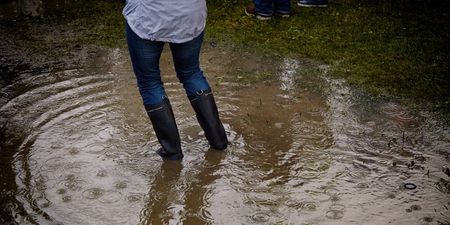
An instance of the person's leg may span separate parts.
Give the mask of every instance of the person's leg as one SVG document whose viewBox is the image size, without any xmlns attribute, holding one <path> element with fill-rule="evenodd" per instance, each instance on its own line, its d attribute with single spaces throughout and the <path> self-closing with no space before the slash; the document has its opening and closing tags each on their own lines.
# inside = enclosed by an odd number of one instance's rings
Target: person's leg
<svg viewBox="0 0 450 225">
<path fill-rule="evenodd" d="M 183 43 L 170 43 L 170 46 L 174 63 L 176 73 L 178 78 L 183 85 L 187 95 L 188 96 L 196 95 L 197 91 L 211 89 L 200 67 L 199 58 L 204 34 L 202 33 L 197 37 L 190 41 Z"/>
<path fill-rule="evenodd" d="M 164 98 L 162 102 L 158 104 L 152 105 L 145 105 L 145 108 L 150 119 L 154 130 L 158 140 L 161 146 L 161 148 L 157 150 L 157 154 L 158 154 L 165 159 L 174 160 L 182 159 L 183 155 L 181 147 L 180 137 L 170 102 L 168 98 Z"/>
<path fill-rule="evenodd" d="M 256 16 L 268 17 L 269 19 L 273 14 L 273 0 L 253 0 L 253 2 L 255 5 L 255 12 Z"/>
<path fill-rule="evenodd" d="M 291 8 L 291 4 L 290 0 L 274 0 L 274 7 L 276 14 L 277 14 L 283 17 L 289 17 L 290 12 Z"/>
<path fill-rule="evenodd" d="M 163 42 L 157 42 L 142 39 L 135 34 L 127 24 L 126 30 L 128 46 L 132 63 L 133 69 L 137 79 L 137 83 L 145 108 L 150 119 L 158 140 L 162 147 L 156 152 L 165 159 L 174 160 L 182 159 L 183 157 L 178 129 L 175 120 L 169 100 L 166 96 L 160 76 L 159 61 L 164 44 Z"/>
<path fill-rule="evenodd" d="M 137 81 L 137 83 L 144 105 L 152 105 L 161 103 L 165 95 L 164 89 L 160 74 L 159 61 L 164 44 L 163 42 L 151 41 L 143 39 L 136 35 L 127 24 L 126 27 L 127 42 L 133 68 Z"/>
<path fill-rule="evenodd" d="M 209 143 L 212 147 L 219 150 L 223 150 L 227 148 L 228 142 L 225 130 L 223 125 L 220 119 L 217 107 L 212 91 L 210 89 L 202 92 L 198 92 L 195 96 L 188 96 L 190 101 L 191 105 L 196 113 L 197 120 L 204 131 L 205 132 L 205 136 Z"/>
<path fill-rule="evenodd" d="M 226 149 L 228 142 L 224 128 L 220 120 L 216 104 L 210 87 L 200 68 L 199 61 L 200 52 L 204 34 L 203 33 L 189 42 L 179 44 L 171 43 L 170 45 L 177 75 L 184 88 L 193 108 L 196 113 L 197 118 L 200 125 L 205 132 L 206 137 L 212 147 L 218 149 Z"/>
</svg>

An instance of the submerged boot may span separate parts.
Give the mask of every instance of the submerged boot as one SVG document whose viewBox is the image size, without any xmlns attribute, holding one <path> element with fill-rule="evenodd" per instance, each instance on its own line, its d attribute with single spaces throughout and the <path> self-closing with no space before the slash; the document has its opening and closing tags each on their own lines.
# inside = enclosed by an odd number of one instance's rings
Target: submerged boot
<svg viewBox="0 0 450 225">
<path fill-rule="evenodd" d="M 204 131 L 207 139 L 210 145 L 214 148 L 219 150 L 223 150 L 227 148 L 228 142 L 224 127 L 220 120 L 216 104 L 211 90 L 197 92 L 199 93 L 193 96 L 189 96 L 189 99 L 193 108 L 196 113 L 197 120 Z"/>
<path fill-rule="evenodd" d="M 160 104 L 149 106 L 146 105 L 145 108 L 149 117 L 151 121 L 158 140 L 162 147 L 157 152 L 163 159 L 174 160 L 179 160 L 183 158 L 181 147 L 180 138 L 179 134 L 172 109 L 169 99 L 165 98 Z"/>
</svg>

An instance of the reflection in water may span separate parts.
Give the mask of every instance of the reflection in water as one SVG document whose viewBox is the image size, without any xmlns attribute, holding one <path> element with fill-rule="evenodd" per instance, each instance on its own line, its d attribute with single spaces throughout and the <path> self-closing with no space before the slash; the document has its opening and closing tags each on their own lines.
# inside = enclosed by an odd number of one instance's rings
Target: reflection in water
<svg viewBox="0 0 450 225">
<path fill-rule="evenodd" d="M 216 190 L 212 185 L 221 176 L 215 174 L 221 167 L 221 161 L 225 156 L 225 152 L 209 150 L 205 155 L 204 160 L 194 177 L 189 179 L 184 198 L 185 212 L 185 216 L 183 220 L 183 224 L 198 224 L 213 223 L 213 219 L 209 211 L 210 199 Z"/>
<path fill-rule="evenodd" d="M 208 211 L 208 204 L 210 195 L 215 191 L 210 185 L 220 176 L 214 174 L 222 167 L 220 163 L 227 153 L 220 151 L 211 150 L 206 152 L 204 159 L 199 166 L 195 167 L 196 171 L 188 171 L 183 175 L 187 176 L 183 179 L 180 178 L 183 167 L 182 163 L 178 162 L 168 161 L 163 162 L 159 171 L 152 182 L 151 189 L 148 195 L 148 206 L 143 209 L 141 213 L 141 224 L 168 224 L 177 223 L 177 221 L 183 221 L 184 224 L 202 224 L 212 222 L 211 214 Z"/>
<path fill-rule="evenodd" d="M 215 92 L 221 116 L 231 143 L 226 151 L 210 150 L 182 88 L 174 74 L 169 54 L 164 53 L 161 60 L 162 73 L 179 128 L 185 157 L 182 162 L 164 162 L 154 152 L 159 146 L 142 106 L 128 60 L 120 49 L 114 49 L 105 58 L 111 62 L 109 66 L 96 62 L 82 69 L 25 77 L 1 90 L 0 100 L 1 154 L 1 218 L 7 222 L 14 220 L 21 224 L 387 224 L 445 224 L 450 221 L 448 209 L 449 177 L 443 173 L 441 167 L 448 164 L 450 141 L 447 125 L 425 111 L 415 113 L 395 103 L 372 99 L 351 89 L 343 81 L 313 78 L 324 74 L 297 75 L 313 67 L 326 71 L 326 67 L 289 58 L 270 63 L 279 66 L 273 69 L 256 55 L 212 49 L 205 51 L 202 57 L 204 68 Z M 232 77 L 235 73 L 244 74 L 258 73 L 262 70 L 275 74 L 280 79 L 249 85 L 234 83 Z M 418 187 L 413 190 L 404 188 L 404 183 L 413 183 Z M 327 86 L 323 89 L 310 90 L 315 86 Z"/>
<path fill-rule="evenodd" d="M 180 177 L 181 172 L 183 167 L 180 162 L 167 161 L 162 164 L 160 171 L 157 173 L 151 186 L 151 189 L 148 195 L 149 196 L 148 203 L 148 207 L 145 208 L 141 217 L 142 224 L 169 224 L 169 221 L 175 219 L 180 219 L 176 217 L 179 212 L 173 211 L 177 209 L 176 205 L 180 192 L 177 186 L 177 182 Z"/>
</svg>

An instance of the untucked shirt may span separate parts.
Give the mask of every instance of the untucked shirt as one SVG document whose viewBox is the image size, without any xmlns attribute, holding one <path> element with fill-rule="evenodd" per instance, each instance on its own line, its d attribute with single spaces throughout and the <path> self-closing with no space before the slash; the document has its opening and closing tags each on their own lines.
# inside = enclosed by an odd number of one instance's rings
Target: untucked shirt
<svg viewBox="0 0 450 225">
<path fill-rule="evenodd" d="M 203 32 L 206 22 L 207 10 L 205 0 L 127 0 L 123 10 L 123 14 L 130 28 L 140 37 L 147 40 L 168 42 L 175 43 L 183 43 L 192 40 Z"/>
</svg>

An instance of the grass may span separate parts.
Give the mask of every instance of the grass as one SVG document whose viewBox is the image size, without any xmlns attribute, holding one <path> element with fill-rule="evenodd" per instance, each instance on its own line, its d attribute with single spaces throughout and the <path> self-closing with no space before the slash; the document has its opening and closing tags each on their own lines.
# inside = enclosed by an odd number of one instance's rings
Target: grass
<svg viewBox="0 0 450 225">
<path fill-rule="evenodd" d="M 240 47 L 256 48 L 263 52 L 274 52 L 282 54 L 291 54 L 319 60 L 331 66 L 331 75 L 344 78 L 350 83 L 361 87 L 376 95 L 384 94 L 423 100 L 430 100 L 446 104 L 450 101 L 449 69 L 450 37 L 450 15 L 448 9 L 450 5 L 449 1 L 404 1 L 370 2 L 343 0 L 330 1 L 328 8 L 302 8 L 292 5 L 292 15 L 289 19 L 275 18 L 269 21 L 259 21 L 244 14 L 243 9 L 249 2 L 235 1 L 209 1 L 209 10 L 208 31 L 209 37 L 224 42 L 230 42 Z"/>
<path fill-rule="evenodd" d="M 317 60 L 329 65 L 331 76 L 345 78 L 349 83 L 360 87 L 375 95 L 397 96 L 414 100 L 435 102 L 448 108 L 450 104 L 450 84 L 449 80 L 450 24 L 450 2 L 446 0 L 439 1 L 427 0 L 372 0 L 368 1 L 348 0 L 331 0 L 328 8 L 300 8 L 293 1 L 291 18 L 274 18 L 269 21 L 260 21 L 245 15 L 243 10 L 251 1 L 226 0 L 218 1 L 208 0 L 207 42 L 213 40 L 219 44 L 240 50 L 245 49 L 263 54 L 290 55 Z M 99 1 L 74 0 L 68 9 L 57 10 L 33 23 L 56 24 L 72 31 L 70 39 L 66 42 L 98 45 L 110 47 L 125 47 L 124 32 L 124 20 L 121 14 L 123 1 L 104 0 Z M 266 78 L 266 73 L 260 76 Z"/>
</svg>

